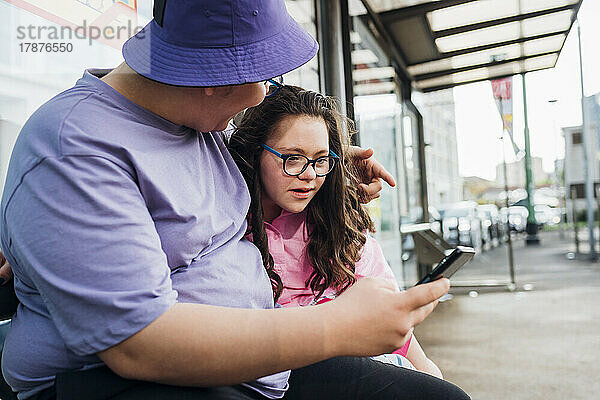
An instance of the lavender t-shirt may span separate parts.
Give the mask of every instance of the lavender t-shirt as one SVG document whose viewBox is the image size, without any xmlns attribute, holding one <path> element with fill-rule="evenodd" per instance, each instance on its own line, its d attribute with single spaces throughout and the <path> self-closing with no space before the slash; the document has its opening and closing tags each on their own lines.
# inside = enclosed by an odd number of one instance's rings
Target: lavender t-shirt
<svg viewBox="0 0 600 400">
<path fill-rule="evenodd" d="M 258 251 L 244 236 L 250 198 L 244 180 L 223 143 L 222 132 L 202 133 L 169 122 L 128 100 L 92 74 L 87 71 L 74 87 L 58 95 L 36 111 L 23 128 L 14 149 L 3 194 L 0 236 L 2 248 L 15 273 L 15 288 L 21 302 L 4 346 L 2 368 L 6 381 L 25 398 L 51 385 L 56 373 L 102 365 L 96 353 L 119 343 L 145 327 L 178 301 L 242 308 L 273 308 L 272 290 Z M 287 386 L 288 371 L 247 383 L 251 387 L 270 398 L 281 398 Z M 176 331 L 164 340 L 180 340 Z"/>
</svg>

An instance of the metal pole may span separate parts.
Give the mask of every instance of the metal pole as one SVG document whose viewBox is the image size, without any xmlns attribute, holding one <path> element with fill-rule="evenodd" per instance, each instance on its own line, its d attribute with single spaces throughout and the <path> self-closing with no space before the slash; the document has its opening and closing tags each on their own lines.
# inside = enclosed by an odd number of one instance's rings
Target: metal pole
<svg viewBox="0 0 600 400">
<path fill-rule="evenodd" d="M 509 197 L 508 186 L 507 171 L 506 156 L 503 139 L 505 138 L 505 134 L 503 114 L 503 103 L 501 98 L 499 101 L 500 107 L 500 111 L 502 127 L 501 146 L 503 157 L 504 190 L 505 192 L 505 204 L 507 211 L 507 222 L 506 220 L 507 236 L 508 258 L 509 264 L 510 280 L 512 285 L 515 285 L 515 277 L 514 258 L 509 217 L 510 214 L 508 209 L 509 207 Z"/>
<path fill-rule="evenodd" d="M 341 6 L 340 1 L 328 0 L 321 0 L 319 4 L 319 23 L 321 44 L 322 48 L 319 52 L 322 58 L 322 66 L 323 70 L 322 79 L 322 89 L 328 95 L 337 97 L 342 105 L 341 112 L 346 114 L 346 92 L 345 88 L 346 84 L 345 80 L 344 51 Z"/>
<path fill-rule="evenodd" d="M 510 212 L 509 214 L 508 209 L 509 205 L 508 194 L 507 171 L 506 158 L 504 158 L 503 165 L 504 174 L 505 186 L 506 197 L 505 202 L 507 209 L 507 223 L 506 221 L 508 231 L 507 240 L 508 253 L 509 263 L 510 279 L 512 284 L 516 285 L 515 278 L 514 253 L 513 252 L 512 238 L 511 237 L 512 235 L 509 218 Z"/>
<path fill-rule="evenodd" d="M 565 230 L 568 230 L 569 224 L 567 199 L 568 195 L 567 191 L 568 189 L 566 183 L 566 166 L 567 160 L 566 147 L 565 143 L 565 155 L 563 161 L 562 171 L 562 176 L 561 183 L 563 188 L 561 202 L 561 213 L 560 217 L 561 231 L 562 234 L 561 239 L 564 239 L 564 234 Z"/>
<path fill-rule="evenodd" d="M 573 220 L 574 229 L 575 243 L 576 253 L 579 253 L 579 244 L 578 227 L 577 210 L 576 206 L 577 192 L 575 188 L 571 188 L 571 201 Z"/>
<path fill-rule="evenodd" d="M 583 66 L 581 44 L 581 32 L 579 20 L 577 26 L 579 54 L 580 84 L 582 115 L 582 142 L 584 158 L 585 195 L 586 198 L 587 220 L 589 235 L 590 259 L 593 261 L 597 260 L 594 231 L 594 209 L 593 204 L 594 192 L 590 169 L 590 158 L 589 153 L 590 147 L 589 133 L 587 129 L 586 109 L 585 104 Z"/>
<path fill-rule="evenodd" d="M 345 102 L 346 115 L 349 119 L 354 120 L 354 107 L 353 103 L 354 97 L 354 89 L 353 91 L 354 82 L 352 77 L 353 65 L 351 60 L 352 44 L 350 38 L 350 33 L 352 29 L 352 18 L 349 13 L 349 7 L 348 0 L 339 0 L 340 6 L 341 33 L 342 49 L 344 73 L 344 87 L 346 103 Z M 357 132 L 352 138 L 355 144 L 360 144 L 359 132 Z"/>
<path fill-rule="evenodd" d="M 529 131 L 527 105 L 525 72 L 521 74 L 523 96 L 524 118 L 525 155 L 526 188 L 527 194 L 527 199 L 526 203 L 528 212 L 526 231 L 527 231 L 526 245 L 535 245 L 540 244 L 540 240 L 537 234 L 538 230 L 537 222 L 535 217 L 534 202 L 534 189 L 535 187 L 531 167 L 531 157 Z"/>
<path fill-rule="evenodd" d="M 555 174 L 553 185 L 557 193 L 560 188 L 562 182 L 561 173 L 558 167 L 558 146 L 557 132 L 556 111 L 557 99 L 552 99 L 547 101 L 551 106 L 551 110 L 553 117 L 553 126 L 554 150 L 555 154 L 554 161 L 554 176 Z M 560 220 L 558 224 L 559 232 L 559 237 L 561 240 L 565 237 L 564 233 L 563 220 L 562 205 L 559 201 L 559 207 L 561 210 L 560 216 Z M 563 161 L 563 167 L 564 165 L 564 159 Z M 562 203 L 562 198 L 560 200 Z"/>
<path fill-rule="evenodd" d="M 569 199 L 573 197 L 571 197 L 570 189 L 567 184 L 568 181 L 567 176 L 567 164 L 569 160 L 568 149 L 568 142 L 567 142 L 570 138 L 570 134 L 562 130 L 562 137 L 564 141 L 565 150 L 565 154 L 563 164 L 563 169 L 562 184 L 564 188 L 564 195 L 563 197 L 565 213 L 565 229 L 569 231 L 570 226 L 573 222 L 572 208 Z"/>
<path fill-rule="evenodd" d="M 597 201 L 596 202 L 598 215 L 600 219 L 600 187 L 596 187 L 595 193 Z"/>
</svg>

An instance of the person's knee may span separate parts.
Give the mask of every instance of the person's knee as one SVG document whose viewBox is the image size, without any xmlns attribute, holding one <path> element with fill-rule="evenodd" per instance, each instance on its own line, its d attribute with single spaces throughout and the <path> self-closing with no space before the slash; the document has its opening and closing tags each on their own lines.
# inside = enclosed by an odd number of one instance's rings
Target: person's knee
<svg viewBox="0 0 600 400">
<path fill-rule="evenodd" d="M 459 387 L 449 382 L 445 381 L 446 385 L 446 388 L 444 388 L 444 395 L 443 399 L 448 400 L 471 400 L 470 396 L 463 390 Z"/>
<path fill-rule="evenodd" d="M 422 398 L 425 399 L 454 400 L 471 400 L 470 396 L 460 387 L 448 381 L 422 373 L 420 373 L 423 380 L 419 382 L 421 387 L 423 388 L 422 393 Z"/>
<path fill-rule="evenodd" d="M 396 400 L 400 399 L 421 400 L 470 400 L 470 398 L 461 388 L 450 382 L 446 381 L 425 373 L 389 365 L 382 365 L 379 373 L 373 375 L 368 390 L 375 397 L 368 397 L 371 398 Z M 366 379 L 364 385 L 368 386 Z"/>
</svg>

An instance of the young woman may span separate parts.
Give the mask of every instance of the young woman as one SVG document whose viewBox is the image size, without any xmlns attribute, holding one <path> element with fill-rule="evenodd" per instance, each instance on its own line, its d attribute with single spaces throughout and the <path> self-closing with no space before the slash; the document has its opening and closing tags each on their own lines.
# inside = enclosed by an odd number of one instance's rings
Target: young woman
<svg viewBox="0 0 600 400">
<path fill-rule="evenodd" d="M 374 230 L 373 223 L 359 201 L 356 185 L 356 176 L 349 168 L 345 158 L 350 138 L 342 133 L 352 127 L 351 122 L 342 118 L 332 99 L 318 93 L 291 86 L 283 86 L 273 95 L 268 97 L 258 106 L 248 109 L 229 142 L 229 148 L 248 185 L 251 196 L 249 227 L 253 242 L 259 249 L 274 290 L 275 301 L 283 307 L 315 305 L 331 300 L 362 277 L 382 277 L 393 281 L 398 291 L 394 276 L 377 242 L 365 232 Z M 386 355 L 376 358 L 381 361 L 415 368 L 442 379 L 441 371 L 424 353 L 415 337 L 393 355 Z"/>
</svg>

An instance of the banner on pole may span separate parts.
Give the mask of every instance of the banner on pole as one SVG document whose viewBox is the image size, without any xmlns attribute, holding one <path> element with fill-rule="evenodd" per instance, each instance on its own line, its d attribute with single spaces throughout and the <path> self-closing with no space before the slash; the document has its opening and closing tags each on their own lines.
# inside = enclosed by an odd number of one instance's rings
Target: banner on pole
<svg viewBox="0 0 600 400">
<path fill-rule="evenodd" d="M 503 129 L 508 132 L 515 155 L 516 156 L 520 155 L 521 151 L 514 141 L 513 134 L 513 113 L 512 90 L 512 77 L 497 79 L 491 81 L 493 94 L 497 106 L 503 122 Z"/>
</svg>

